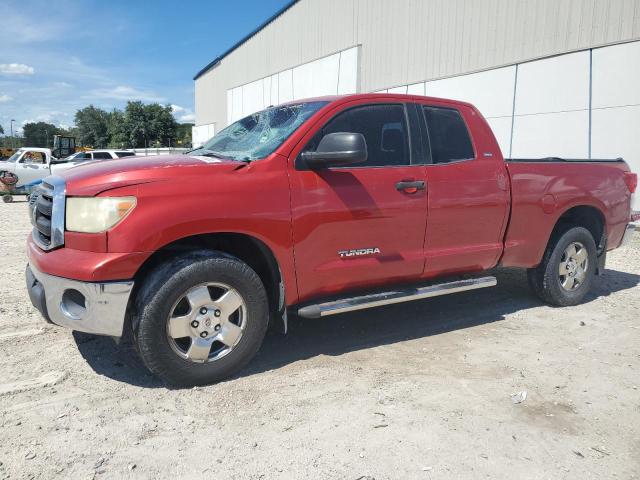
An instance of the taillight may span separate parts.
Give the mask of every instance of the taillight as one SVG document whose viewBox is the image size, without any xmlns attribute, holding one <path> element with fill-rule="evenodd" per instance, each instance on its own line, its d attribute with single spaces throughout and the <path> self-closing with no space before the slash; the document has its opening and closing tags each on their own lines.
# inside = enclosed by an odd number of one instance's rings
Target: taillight
<svg viewBox="0 0 640 480">
<path fill-rule="evenodd" d="M 638 178 L 636 173 L 629 172 L 625 172 L 625 182 L 627 185 L 629 189 L 632 194 L 635 193 L 637 186 L 638 182 Z"/>
</svg>

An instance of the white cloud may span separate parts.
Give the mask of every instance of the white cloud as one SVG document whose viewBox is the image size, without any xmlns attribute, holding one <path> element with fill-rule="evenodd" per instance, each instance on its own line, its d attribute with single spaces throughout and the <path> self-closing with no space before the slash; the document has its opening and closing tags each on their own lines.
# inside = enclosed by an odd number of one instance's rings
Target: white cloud
<svg viewBox="0 0 640 480">
<path fill-rule="evenodd" d="M 9 75 L 32 75 L 36 72 L 33 67 L 23 64 L 13 63 L 8 64 L 0 64 L 0 74 Z"/>
<path fill-rule="evenodd" d="M 70 88 L 72 85 L 66 82 L 62 81 L 58 82 L 54 82 L 53 85 L 54 87 L 59 88 Z"/>
<path fill-rule="evenodd" d="M 195 121 L 195 114 L 191 113 L 190 114 L 186 114 L 179 117 L 178 116 L 178 120 L 182 123 L 194 123 Z"/>
<path fill-rule="evenodd" d="M 92 90 L 90 97 L 123 100 L 137 100 L 151 102 L 162 102 L 166 100 L 165 98 L 156 94 L 155 92 L 142 90 L 129 86 L 118 86 L 111 88 L 104 88 Z"/>
<path fill-rule="evenodd" d="M 11 101 L 13 98 L 5 94 L 0 94 L 0 103 L 7 102 Z"/>
<path fill-rule="evenodd" d="M 51 123 L 59 126 L 68 125 L 71 118 L 70 114 L 68 112 L 58 111 L 47 111 L 25 119 L 21 123 L 23 127 L 27 123 L 31 123 L 42 122 Z"/>
<path fill-rule="evenodd" d="M 195 115 L 192 110 L 175 104 L 171 104 L 172 112 L 178 121 L 182 123 L 191 123 L 195 122 Z"/>
<path fill-rule="evenodd" d="M 52 6 L 36 5 L 34 1 L 32 5 L 25 5 L 26 2 L 21 2 L 23 5 L 11 5 L 11 2 L 3 2 L 0 6 L 0 18 L 2 18 L 2 28 L 0 28 L 0 39 L 2 44 L 27 44 L 35 42 L 43 42 L 55 39 L 64 34 L 68 29 L 68 24 L 74 24 L 73 20 L 65 18 L 60 19 L 61 15 L 49 15 L 45 18 L 39 16 L 43 14 L 39 10 Z M 20 13 L 16 10 L 25 10 L 25 13 Z M 67 10 L 61 4 L 60 9 Z M 70 23 L 64 23 L 65 19 Z"/>
</svg>

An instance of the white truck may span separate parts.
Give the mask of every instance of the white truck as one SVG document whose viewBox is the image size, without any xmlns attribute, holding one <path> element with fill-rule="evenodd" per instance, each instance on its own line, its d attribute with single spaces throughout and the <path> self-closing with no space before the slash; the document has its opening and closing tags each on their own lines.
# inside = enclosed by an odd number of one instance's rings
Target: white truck
<svg viewBox="0 0 640 480">
<path fill-rule="evenodd" d="M 5 161 L 0 161 L 0 181 L 4 182 L 2 194 L 3 201 L 7 203 L 13 200 L 12 195 L 29 195 L 34 187 L 38 185 L 45 177 L 84 163 L 96 160 L 105 160 L 135 155 L 134 152 L 122 150 L 98 150 L 76 153 L 64 159 L 58 159 L 52 155 L 51 148 L 22 147 Z"/>
</svg>

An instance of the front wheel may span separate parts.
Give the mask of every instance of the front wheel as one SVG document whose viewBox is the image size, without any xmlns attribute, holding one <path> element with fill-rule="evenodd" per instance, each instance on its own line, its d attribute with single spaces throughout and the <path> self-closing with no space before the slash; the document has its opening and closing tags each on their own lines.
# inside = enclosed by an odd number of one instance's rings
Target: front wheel
<svg viewBox="0 0 640 480">
<path fill-rule="evenodd" d="M 537 267 L 528 270 L 528 280 L 533 291 L 545 302 L 557 306 L 566 306 L 575 305 L 581 302 L 590 289 L 597 267 L 597 251 L 594 239 L 590 232 L 582 227 L 568 226 L 555 234 L 545 252 L 542 262 Z"/>
<path fill-rule="evenodd" d="M 170 384 L 178 386 L 189 386 L 209 384 L 227 378 L 244 366 L 257 352 L 264 338 L 268 323 L 268 305 L 266 292 L 258 275 L 247 265 L 238 259 L 219 252 L 199 251 L 184 255 L 162 265 L 149 274 L 137 297 L 136 305 L 137 319 L 136 339 L 139 352 L 146 366 L 155 374 Z"/>
</svg>

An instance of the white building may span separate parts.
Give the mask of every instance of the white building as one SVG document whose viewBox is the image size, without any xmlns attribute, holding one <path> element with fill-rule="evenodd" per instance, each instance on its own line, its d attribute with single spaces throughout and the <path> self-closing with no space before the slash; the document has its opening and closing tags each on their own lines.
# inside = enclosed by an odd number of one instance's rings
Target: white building
<svg viewBox="0 0 640 480">
<path fill-rule="evenodd" d="M 475 104 L 490 122 L 506 157 L 535 157 L 600 158 L 623 157 L 640 173 L 640 0 L 295 0 L 199 72 L 195 78 L 196 124 L 193 141 L 203 141 L 232 121 L 270 105 L 312 96 L 361 92 L 404 92 L 465 100 Z"/>
</svg>

